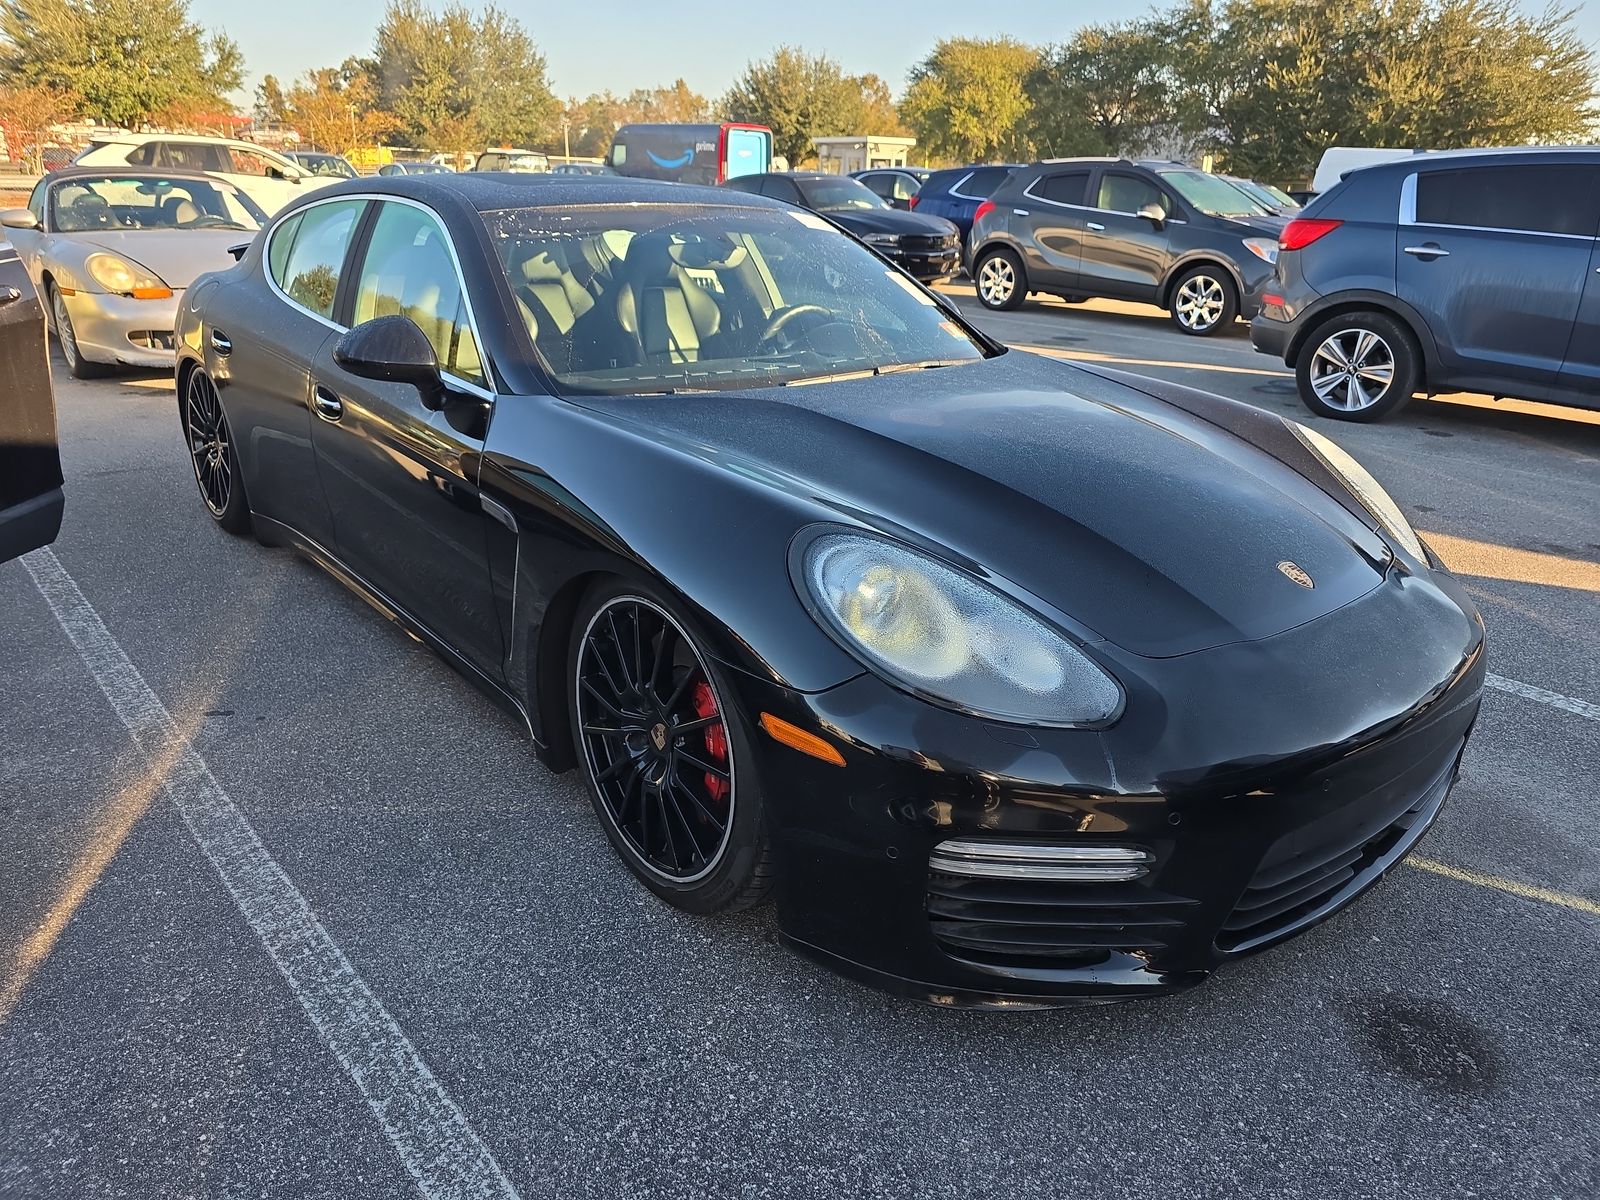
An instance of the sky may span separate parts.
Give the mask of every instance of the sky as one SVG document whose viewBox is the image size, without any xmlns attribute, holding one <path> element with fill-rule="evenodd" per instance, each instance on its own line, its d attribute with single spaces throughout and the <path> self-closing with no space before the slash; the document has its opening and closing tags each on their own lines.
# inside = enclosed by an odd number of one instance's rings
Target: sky
<svg viewBox="0 0 1600 1200">
<path fill-rule="evenodd" d="M 1142 15 L 1153 5 L 1102 0 L 917 0 L 650 0 L 587 0 L 537 5 L 511 0 L 499 0 L 500 6 L 521 21 L 546 55 L 553 89 L 561 97 L 669 84 L 680 76 L 695 90 L 713 98 L 727 89 L 749 60 L 762 58 L 784 42 L 832 56 L 851 74 L 877 73 L 899 94 L 909 69 L 942 37 L 1007 35 L 1034 44 L 1064 41 L 1081 25 Z M 387 0 L 279 0 L 269 4 L 241 4 L 236 0 L 191 0 L 191 15 L 201 26 L 223 30 L 241 46 L 246 66 L 245 104 L 262 75 L 271 73 L 286 81 L 308 68 L 335 65 L 351 54 L 368 54 Z M 1600 46 L 1600 0 L 1577 4 L 1579 33 L 1592 45 Z M 1543 0 L 1524 0 L 1530 12 L 1543 9 Z"/>
</svg>

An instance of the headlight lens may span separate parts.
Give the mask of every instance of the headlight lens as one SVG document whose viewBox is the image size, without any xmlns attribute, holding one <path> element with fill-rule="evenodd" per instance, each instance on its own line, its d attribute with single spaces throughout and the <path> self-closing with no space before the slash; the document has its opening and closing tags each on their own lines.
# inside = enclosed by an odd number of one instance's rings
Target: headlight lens
<svg viewBox="0 0 1600 1200">
<path fill-rule="evenodd" d="M 807 547 L 803 560 L 804 584 L 826 622 L 847 647 L 894 682 L 971 712 L 1005 721 L 1054 726 L 1094 725 L 1114 716 L 1121 701 L 1117 684 L 1070 642 L 1014 601 L 926 556 L 886 540 L 847 533 L 822 534 Z"/>
<path fill-rule="evenodd" d="M 116 255 L 104 252 L 91 254 L 85 261 L 85 269 L 95 283 L 108 292 L 125 295 L 134 295 L 141 292 L 160 292 L 170 295 L 170 291 L 160 279 L 144 269 Z"/>
<path fill-rule="evenodd" d="M 1428 559 L 1420 540 L 1407 519 L 1393 500 L 1378 482 L 1350 455 L 1330 439 L 1303 424 L 1285 419 L 1297 437 L 1328 469 L 1341 478 L 1348 488 L 1379 523 L 1406 551 L 1419 561 L 1426 563 Z"/>
<path fill-rule="evenodd" d="M 1278 256 L 1279 246 L 1275 239 L 1251 237 L 1243 239 L 1244 247 L 1257 257 L 1270 264 L 1276 264 Z"/>
<path fill-rule="evenodd" d="M 900 236 L 892 233 L 870 233 L 863 235 L 862 240 L 868 244 L 882 247 L 897 246 L 900 242 Z"/>
</svg>

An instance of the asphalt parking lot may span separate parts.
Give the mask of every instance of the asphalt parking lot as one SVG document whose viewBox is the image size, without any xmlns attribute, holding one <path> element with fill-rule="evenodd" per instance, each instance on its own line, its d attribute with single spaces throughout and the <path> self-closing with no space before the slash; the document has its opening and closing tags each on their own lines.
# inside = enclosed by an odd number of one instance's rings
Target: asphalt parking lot
<svg viewBox="0 0 1600 1200">
<path fill-rule="evenodd" d="M 1600 547 L 1600 415 L 1461 397 L 1416 402 L 1387 424 L 1319 426 L 1366 463 L 1468 583 L 1490 627 L 1493 682 L 1455 796 L 1411 863 L 1334 921 L 1171 1000 L 1048 1013 L 983 1015 L 927 1009 L 868 991 L 805 963 L 777 945 L 770 911 L 706 920 L 671 911 L 637 886 L 608 846 L 574 774 L 554 778 L 535 762 L 525 733 L 422 647 L 310 564 L 216 531 L 194 494 L 169 379 L 148 375 L 77 384 L 56 363 L 67 519 L 54 551 L 0 567 L 0 1014 L 0 1197 L 53 1198 L 816 1196 L 1596 1196 L 1600 1188 Z M 1252 351 L 1244 334 L 1188 339 L 1152 308 L 1049 303 L 976 319 L 1009 343 L 1203 387 L 1304 419 L 1287 370 Z M 130 734 L 127 712 L 155 714 Z"/>
</svg>

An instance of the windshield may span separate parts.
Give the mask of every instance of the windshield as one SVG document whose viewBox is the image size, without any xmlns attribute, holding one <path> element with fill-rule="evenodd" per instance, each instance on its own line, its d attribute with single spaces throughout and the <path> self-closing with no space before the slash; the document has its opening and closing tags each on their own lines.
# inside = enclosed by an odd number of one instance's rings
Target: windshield
<svg viewBox="0 0 1600 1200">
<path fill-rule="evenodd" d="M 538 358 L 561 388 L 579 393 L 638 394 L 795 384 L 849 374 L 873 374 L 970 362 L 988 352 L 922 288 L 811 213 L 731 206 L 600 205 L 555 209 L 510 209 L 483 214 Z"/>
<path fill-rule="evenodd" d="M 303 154 L 295 156 L 301 166 L 311 175 L 345 178 L 353 178 L 357 175 L 353 168 L 340 157 L 334 155 L 314 154 Z"/>
<path fill-rule="evenodd" d="M 1254 200 L 1238 187 L 1223 178 L 1192 169 L 1159 171 L 1163 180 L 1198 210 L 1211 216 L 1232 217 L 1270 215 L 1270 209 Z"/>
<path fill-rule="evenodd" d="M 51 227 L 60 232 L 208 229 L 258 230 L 267 219 L 264 211 L 242 192 L 221 180 L 106 175 L 77 177 L 57 183 L 50 192 Z"/>
<path fill-rule="evenodd" d="M 836 179 L 795 179 L 796 183 L 807 206 L 816 211 L 823 212 L 847 210 L 878 209 L 890 207 L 886 202 L 857 180 L 843 177 Z"/>
</svg>

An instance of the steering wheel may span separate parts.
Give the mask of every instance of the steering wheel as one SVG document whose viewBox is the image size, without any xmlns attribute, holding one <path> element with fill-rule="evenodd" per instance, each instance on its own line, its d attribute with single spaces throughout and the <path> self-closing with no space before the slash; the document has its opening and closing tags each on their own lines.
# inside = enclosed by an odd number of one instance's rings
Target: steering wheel
<svg viewBox="0 0 1600 1200">
<path fill-rule="evenodd" d="M 806 303 L 786 307 L 778 310 L 767 321 L 758 340 L 758 344 L 764 345 L 772 341 L 794 320 L 804 315 L 818 315 L 831 318 L 833 314 L 828 309 L 816 304 Z"/>
</svg>

